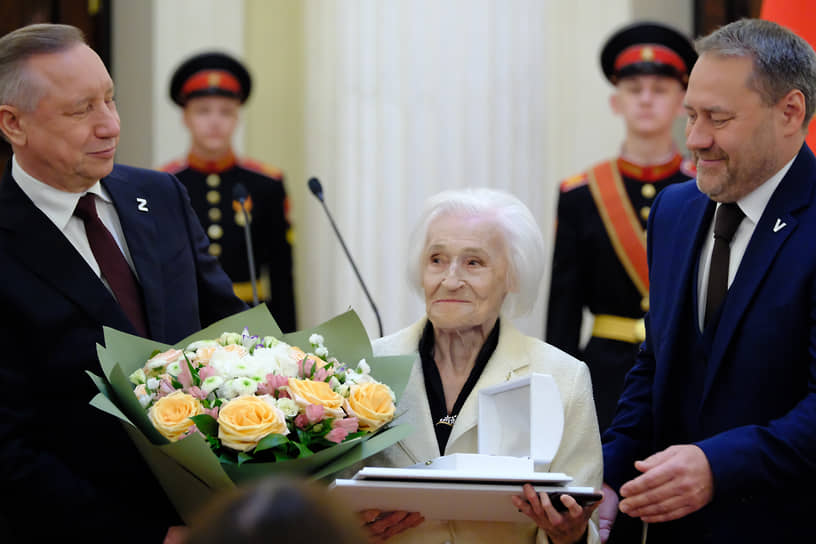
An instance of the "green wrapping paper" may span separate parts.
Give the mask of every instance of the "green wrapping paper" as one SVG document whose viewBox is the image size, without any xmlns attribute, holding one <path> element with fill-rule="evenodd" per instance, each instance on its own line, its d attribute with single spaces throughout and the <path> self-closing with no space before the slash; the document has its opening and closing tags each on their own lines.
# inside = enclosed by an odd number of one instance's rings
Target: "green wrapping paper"
<svg viewBox="0 0 816 544">
<path fill-rule="evenodd" d="M 194 341 L 217 338 L 224 332 L 239 332 L 246 328 L 254 335 L 264 336 L 271 335 L 291 345 L 307 348 L 309 335 L 316 333 L 322 335 L 333 356 L 346 364 L 354 365 L 361 359 L 366 359 L 376 380 L 389 385 L 398 398 L 405 389 L 414 360 L 413 355 L 380 357 L 373 357 L 370 341 L 360 320 L 354 311 L 350 310 L 312 329 L 283 335 L 264 304 L 226 318 L 171 346 L 128 334 L 108 327 L 104 327 L 105 347 L 97 345 L 97 354 L 105 377 L 88 373 L 100 392 L 90 401 L 91 405 L 121 420 L 122 424 L 185 522 L 190 523 L 192 516 L 218 492 L 276 473 L 329 480 L 333 474 L 353 465 L 403 439 L 411 432 L 410 425 L 399 425 L 349 440 L 302 458 L 276 462 L 251 462 L 240 465 L 220 462 L 204 437 L 196 432 L 177 442 L 170 442 L 154 428 L 133 392 L 133 384 L 127 379 L 130 374 L 144 365 L 153 352 L 184 348 Z"/>
</svg>

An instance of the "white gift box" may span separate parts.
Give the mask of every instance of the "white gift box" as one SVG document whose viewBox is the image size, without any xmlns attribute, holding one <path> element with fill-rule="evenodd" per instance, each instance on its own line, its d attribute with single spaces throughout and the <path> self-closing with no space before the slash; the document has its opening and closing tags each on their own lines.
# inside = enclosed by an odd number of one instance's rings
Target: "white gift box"
<svg viewBox="0 0 816 544">
<path fill-rule="evenodd" d="M 509 496 L 520 493 L 523 483 L 531 483 L 537 491 L 550 493 L 552 498 L 565 492 L 578 498 L 599 499 L 593 488 L 564 486 L 572 480 L 567 474 L 543 472 L 557 452 L 564 426 L 562 402 L 556 384 L 550 375 L 532 374 L 478 391 L 478 454 L 457 453 L 405 468 L 365 467 L 349 480 L 336 480 L 330 487 L 332 493 L 356 510 L 367 509 L 417 511 L 428 519 L 501 521 L 530 521 L 513 506 Z"/>
</svg>

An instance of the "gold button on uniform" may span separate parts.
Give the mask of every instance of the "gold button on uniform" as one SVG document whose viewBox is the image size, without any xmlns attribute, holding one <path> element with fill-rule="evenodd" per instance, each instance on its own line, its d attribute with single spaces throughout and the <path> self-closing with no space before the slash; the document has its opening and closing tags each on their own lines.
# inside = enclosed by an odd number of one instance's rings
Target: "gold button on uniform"
<svg viewBox="0 0 816 544">
<path fill-rule="evenodd" d="M 222 213 L 220 209 L 218 208 L 210 208 L 208 211 L 208 215 L 209 219 L 213 222 L 218 222 L 220 221 L 222 217 Z"/>
<path fill-rule="evenodd" d="M 642 298 L 641 303 L 641 309 L 645 312 L 649 310 L 649 299 L 648 295 L 647 295 Z"/>
<path fill-rule="evenodd" d="M 223 231 L 222 227 L 218 224 L 212 224 L 207 228 L 207 233 L 210 239 L 215 240 L 220 239 L 223 235 Z"/>
<path fill-rule="evenodd" d="M 207 201 L 212 205 L 218 204 L 221 199 L 221 195 L 219 191 L 213 190 L 207 191 L 206 197 Z"/>
<path fill-rule="evenodd" d="M 643 185 L 641 189 L 641 193 L 643 197 L 649 199 L 653 198 L 656 194 L 656 190 L 653 184 L 648 183 Z"/>
<path fill-rule="evenodd" d="M 221 182 L 220 176 L 217 174 L 209 174 L 206 179 L 206 183 L 208 187 L 215 188 L 219 186 Z"/>
<path fill-rule="evenodd" d="M 646 206 L 645 206 L 640 209 L 640 214 L 643 219 L 643 220 L 647 220 L 650 212 L 650 207 Z"/>
<path fill-rule="evenodd" d="M 208 249 L 209 254 L 213 256 L 218 257 L 221 255 L 222 251 L 221 245 L 217 243 L 211 243 Z"/>
</svg>

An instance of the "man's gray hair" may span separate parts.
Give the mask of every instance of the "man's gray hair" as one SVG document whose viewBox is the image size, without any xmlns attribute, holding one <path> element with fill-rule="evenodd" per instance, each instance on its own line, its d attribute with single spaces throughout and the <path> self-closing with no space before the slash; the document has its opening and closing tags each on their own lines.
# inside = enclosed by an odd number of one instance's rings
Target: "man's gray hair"
<svg viewBox="0 0 816 544">
<path fill-rule="evenodd" d="M 721 56 L 750 57 L 753 62 L 753 72 L 747 83 L 749 87 L 759 93 L 764 103 L 769 106 L 776 104 L 790 91 L 796 89 L 803 93 L 805 100 L 805 116 L 803 130 L 805 130 L 816 109 L 816 54 L 811 46 L 803 39 L 784 27 L 769 21 L 754 19 L 742 19 L 722 27 L 695 42 L 695 46 L 699 55 L 706 53 Z"/>
<path fill-rule="evenodd" d="M 33 111 L 42 97 L 45 90 L 35 74 L 25 68 L 28 59 L 35 55 L 53 53 L 64 51 L 76 45 L 85 43 L 83 33 L 76 27 L 58 24 L 34 24 L 14 30 L 0 38 L 0 105 L 11 105 L 23 111 Z"/>
<path fill-rule="evenodd" d="M 544 240 L 540 229 L 532 214 L 522 201 L 507 192 L 485 188 L 468 188 L 441 192 L 428 198 L 410 240 L 407 265 L 409 282 L 422 296 L 423 290 L 422 279 L 429 226 L 437 217 L 454 215 L 469 217 L 478 216 L 494 219 L 504 241 L 507 253 L 508 269 L 507 286 L 515 285 L 516 289 L 507 295 L 502 307 L 502 313 L 511 318 L 526 314 L 532 310 L 538 296 L 546 262 Z"/>
</svg>

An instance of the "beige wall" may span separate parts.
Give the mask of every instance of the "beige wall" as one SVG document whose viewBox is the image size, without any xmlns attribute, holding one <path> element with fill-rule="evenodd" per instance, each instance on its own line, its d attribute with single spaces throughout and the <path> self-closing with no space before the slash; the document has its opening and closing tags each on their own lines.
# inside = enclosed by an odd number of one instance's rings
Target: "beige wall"
<svg viewBox="0 0 816 544">
<path fill-rule="evenodd" d="M 302 319 L 302 304 L 309 296 L 308 286 L 302 281 L 302 269 L 308 261 L 307 244 L 301 235 L 305 229 L 298 228 L 307 220 L 304 213 L 304 201 L 312 197 L 305 188 L 309 174 L 305 169 L 305 150 L 308 140 L 305 136 L 304 109 L 305 85 L 304 80 L 305 52 L 304 48 L 303 5 L 299 0 L 245 0 L 245 59 L 253 69 L 254 83 L 253 99 L 245 107 L 246 147 L 248 155 L 272 164 L 284 171 L 286 188 L 290 204 L 290 218 L 294 227 L 295 286 L 301 326 L 315 325 Z"/>
</svg>

